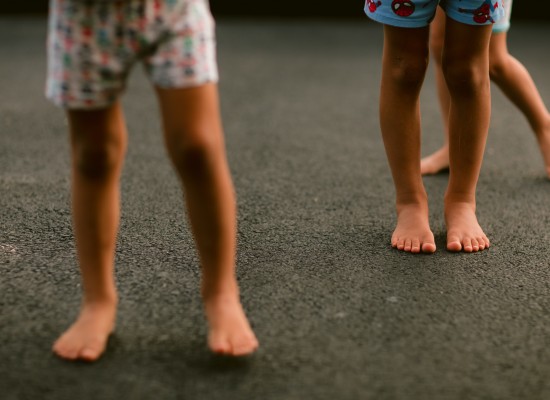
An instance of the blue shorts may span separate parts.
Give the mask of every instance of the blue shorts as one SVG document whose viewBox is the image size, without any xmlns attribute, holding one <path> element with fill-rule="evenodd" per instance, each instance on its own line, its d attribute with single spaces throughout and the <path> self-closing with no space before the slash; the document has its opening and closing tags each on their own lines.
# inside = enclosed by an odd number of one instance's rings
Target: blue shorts
<svg viewBox="0 0 550 400">
<path fill-rule="evenodd" d="M 495 33 L 499 33 L 506 32 L 509 30 L 510 26 L 510 22 L 512 6 L 513 0 L 501 0 L 504 4 L 503 3 L 505 14 L 505 16 L 499 21 L 494 24 L 493 25 L 492 32 Z"/>
<path fill-rule="evenodd" d="M 504 16 L 504 9 L 502 4 L 502 0 L 366 0 L 365 11 L 369 18 L 383 24 L 397 27 L 412 28 L 418 28 L 428 26 L 435 16 L 435 12 L 438 5 L 442 7 L 447 16 L 458 22 L 470 25 L 489 25 L 501 20 Z"/>
</svg>

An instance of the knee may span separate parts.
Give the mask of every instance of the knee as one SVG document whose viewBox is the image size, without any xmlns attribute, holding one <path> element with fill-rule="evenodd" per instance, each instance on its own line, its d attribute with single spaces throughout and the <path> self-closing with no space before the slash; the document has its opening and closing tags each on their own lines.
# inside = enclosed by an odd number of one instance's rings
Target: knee
<svg viewBox="0 0 550 400">
<path fill-rule="evenodd" d="M 81 176 L 91 180 L 102 180 L 110 178 L 119 171 L 124 156 L 125 146 L 123 143 L 112 142 L 108 143 L 96 144 L 73 144 L 73 164 L 76 171 Z"/>
<path fill-rule="evenodd" d="M 441 67 L 442 62 L 442 58 L 444 45 L 444 41 L 442 37 L 436 36 L 435 35 L 430 37 L 430 53 L 432 58 L 437 66 Z"/>
<path fill-rule="evenodd" d="M 421 88 L 425 75 L 428 64 L 428 56 L 408 60 L 400 59 L 395 60 L 391 63 L 389 72 L 394 83 L 395 83 L 403 89 L 417 91 Z"/>
<path fill-rule="evenodd" d="M 499 57 L 492 57 L 490 58 L 489 67 L 489 75 L 491 80 L 498 82 L 505 73 L 505 61 L 503 58 Z"/>
<path fill-rule="evenodd" d="M 453 94 L 464 94 L 468 95 L 476 92 L 481 88 L 488 84 L 489 79 L 488 74 L 487 67 L 471 61 L 470 62 L 466 61 L 449 62 L 448 60 L 443 60 L 443 71 L 449 91 Z"/>
<path fill-rule="evenodd" d="M 197 127 L 182 129 L 173 129 L 167 132 L 167 137 L 166 144 L 168 152 L 173 163 L 180 174 L 185 175 L 197 176 L 206 171 L 211 163 L 222 153 L 222 144 L 213 131 L 204 127 L 197 126 Z"/>
</svg>

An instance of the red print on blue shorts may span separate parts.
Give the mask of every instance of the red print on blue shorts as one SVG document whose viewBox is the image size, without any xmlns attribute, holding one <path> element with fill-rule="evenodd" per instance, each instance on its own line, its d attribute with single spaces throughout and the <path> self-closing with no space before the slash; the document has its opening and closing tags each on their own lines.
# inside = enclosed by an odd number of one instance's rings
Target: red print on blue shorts
<svg viewBox="0 0 550 400">
<path fill-rule="evenodd" d="M 469 9 L 459 8 L 459 12 L 473 14 L 473 19 L 476 23 L 483 24 L 487 23 L 489 20 L 492 24 L 495 22 L 491 16 L 491 12 L 494 12 L 495 8 L 498 8 L 498 1 L 493 7 L 492 0 L 484 0 L 480 7 L 476 9 Z"/>
<path fill-rule="evenodd" d="M 407 17 L 413 14 L 415 10 L 415 4 L 410 0 L 393 0 L 391 6 L 392 9 L 395 14 L 401 17 Z"/>
<path fill-rule="evenodd" d="M 381 1 L 378 1 L 376 2 L 372 0 L 367 0 L 367 6 L 369 11 L 371 12 L 375 12 L 380 5 L 382 4 Z"/>
</svg>

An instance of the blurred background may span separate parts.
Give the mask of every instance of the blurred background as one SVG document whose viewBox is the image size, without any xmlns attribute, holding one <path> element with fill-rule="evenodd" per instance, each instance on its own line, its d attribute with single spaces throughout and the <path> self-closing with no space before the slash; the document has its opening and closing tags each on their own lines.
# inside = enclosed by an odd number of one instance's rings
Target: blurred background
<svg viewBox="0 0 550 400">
<path fill-rule="evenodd" d="M 215 16 L 273 17 L 290 18 L 364 18 L 362 11 L 364 0 L 346 0 L 337 2 L 333 0 L 285 0 L 271 1 L 249 0 L 210 0 L 212 10 Z M 515 0 L 513 8 L 513 20 L 550 21 L 550 2 L 533 0 Z M 0 1 L 0 14 L 41 14 L 47 11 L 47 0 L 28 0 L 20 2 Z"/>
</svg>

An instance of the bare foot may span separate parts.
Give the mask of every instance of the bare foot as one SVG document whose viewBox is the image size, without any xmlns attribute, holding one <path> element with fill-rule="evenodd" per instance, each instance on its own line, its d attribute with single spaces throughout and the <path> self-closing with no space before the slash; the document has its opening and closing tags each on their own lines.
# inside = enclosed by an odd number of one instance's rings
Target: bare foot
<svg viewBox="0 0 550 400">
<path fill-rule="evenodd" d="M 252 353 L 258 348 L 259 344 L 257 339 L 249 324 L 239 299 L 238 293 L 227 294 L 207 297 L 204 301 L 206 315 L 209 326 L 208 345 L 212 352 L 222 355 L 237 356 L 244 356 Z"/>
<path fill-rule="evenodd" d="M 445 145 L 430 155 L 425 157 L 421 159 L 421 175 L 431 175 L 439 173 L 449 168 L 449 150 L 447 145 Z"/>
<path fill-rule="evenodd" d="M 447 250 L 455 252 L 463 251 L 468 253 L 475 252 L 489 248 L 490 244 L 489 240 L 478 223 L 475 213 L 475 205 L 468 202 L 459 202 L 445 201 L 445 216 L 447 228 Z"/>
<path fill-rule="evenodd" d="M 435 253 L 436 247 L 434 237 L 432 232 L 429 226 L 427 205 L 411 204 L 399 205 L 397 208 L 398 217 L 397 226 L 392 236 L 391 243 L 393 247 L 406 252 L 417 253 L 423 252 L 426 253 Z"/>
<path fill-rule="evenodd" d="M 80 360 L 91 362 L 97 360 L 103 353 L 106 347 L 109 335 L 113 333 L 116 315 L 116 301 L 114 302 L 107 302 L 83 304 L 79 315 L 77 319 L 69 329 L 62 334 L 54 344 L 53 351 L 56 355 L 64 359 L 73 361 Z"/>
<path fill-rule="evenodd" d="M 550 115 L 546 125 L 542 131 L 538 132 L 537 137 L 538 142 L 540 150 L 542 154 L 545 165 L 546 174 L 550 179 Z"/>
</svg>

